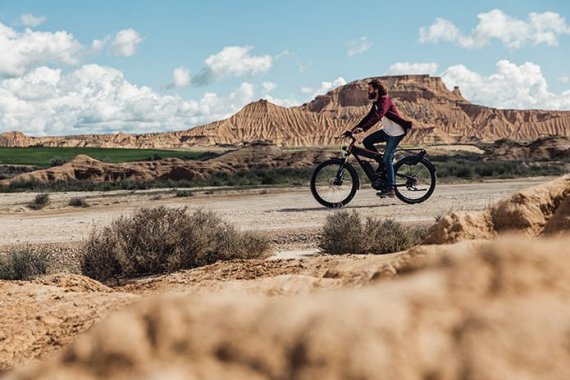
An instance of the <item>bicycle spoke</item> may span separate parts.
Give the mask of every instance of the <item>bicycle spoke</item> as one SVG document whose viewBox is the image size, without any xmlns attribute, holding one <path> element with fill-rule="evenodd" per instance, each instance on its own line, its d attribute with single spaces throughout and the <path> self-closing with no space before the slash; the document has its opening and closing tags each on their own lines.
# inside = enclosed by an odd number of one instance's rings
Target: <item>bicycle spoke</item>
<svg viewBox="0 0 570 380">
<path fill-rule="evenodd" d="M 316 180 L 316 185 L 315 187 L 320 197 L 327 202 L 335 204 L 339 203 L 348 197 L 353 188 L 352 178 L 345 168 L 339 173 L 339 166 L 332 165 L 324 168 L 318 173 Z"/>
<path fill-rule="evenodd" d="M 404 163 L 398 168 L 398 172 L 396 178 L 397 191 L 405 198 L 409 200 L 417 200 L 422 198 L 430 191 L 433 180 L 430 170 L 423 163 L 419 162 L 414 165 Z"/>
</svg>

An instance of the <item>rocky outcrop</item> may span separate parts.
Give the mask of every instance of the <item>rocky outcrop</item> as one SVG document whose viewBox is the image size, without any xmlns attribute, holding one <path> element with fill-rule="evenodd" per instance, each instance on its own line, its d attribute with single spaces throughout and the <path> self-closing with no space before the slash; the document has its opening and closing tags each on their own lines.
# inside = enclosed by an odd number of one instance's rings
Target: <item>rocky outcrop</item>
<svg viewBox="0 0 570 380">
<path fill-rule="evenodd" d="M 501 234 L 510 233 L 518 233 L 530 236 L 567 234 L 570 223 L 570 177 L 568 175 L 545 184 L 518 191 L 481 212 L 454 212 L 445 216 L 435 225 L 430 229 L 424 244 L 443 244 L 472 239 L 492 239 Z"/>
<path fill-rule="evenodd" d="M 85 155 L 78 155 L 73 160 L 62 165 L 20 174 L 8 179 L 0 180 L 0 185 L 8 185 L 13 182 L 32 181 L 41 183 L 86 181 L 91 182 L 116 182 L 124 180 L 141 181 L 170 180 L 196 180 L 209 178 L 213 174 L 225 173 L 230 174 L 252 170 L 266 170 L 272 168 L 303 168 L 312 167 L 331 155 L 323 151 L 308 151 L 286 152 L 274 145 L 262 144 L 252 144 L 241 149 L 235 150 L 218 157 L 203 161 L 169 158 L 160 160 L 117 163 L 109 163 L 97 160 Z"/>
<path fill-rule="evenodd" d="M 501 139 L 496 141 L 490 146 L 485 149 L 486 156 L 491 159 L 516 160 L 548 161 L 563 160 L 570 160 L 570 137 L 558 137 L 551 136 L 539 138 L 530 142 L 519 142 L 508 139 Z"/>
<path fill-rule="evenodd" d="M 346 129 L 355 125 L 367 112 L 370 104 L 365 91 L 367 83 L 372 77 L 341 86 L 301 106 L 288 108 L 278 106 L 266 100 L 262 100 L 249 104 L 230 118 L 184 131 L 146 134 L 118 134 L 51 137 L 29 137 L 17 132 L 0 134 L 0 146 L 27 146 L 38 145 L 54 147 L 85 147 L 176 148 L 182 148 L 198 145 L 237 144 L 259 140 L 269 140 L 279 146 L 318 146 L 339 144 L 338 136 Z M 405 140 L 409 143 L 447 143 L 477 140 L 492 141 L 505 138 L 521 141 L 533 140 L 546 135 L 570 136 L 570 111 L 518 110 L 503 110 L 471 104 L 463 98 L 459 89 L 448 90 L 440 78 L 426 75 L 403 75 L 397 76 L 379 77 L 385 84 L 404 116 L 414 121 L 415 126 Z"/>
</svg>

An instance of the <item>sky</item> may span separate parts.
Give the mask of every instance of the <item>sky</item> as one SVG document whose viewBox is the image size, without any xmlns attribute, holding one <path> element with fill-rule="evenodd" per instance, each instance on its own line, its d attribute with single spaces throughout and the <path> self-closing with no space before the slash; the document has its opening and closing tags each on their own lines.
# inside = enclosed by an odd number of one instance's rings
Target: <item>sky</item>
<svg viewBox="0 0 570 380">
<path fill-rule="evenodd" d="M 0 0 L 0 132 L 20 131 L 32 136 L 127 132 L 134 133 L 181 130 L 228 117 L 250 102 L 263 98 L 283 106 L 299 105 L 342 84 L 367 77 L 402 74 L 428 74 L 441 77 L 448 88 L 459 86 L 464 96 L 473 103 L 500 108 L 570 110 L 570 1 L 536 0 L 459 2 L 451 0 L 413 1 L 350 0 L 197 1 L 101 0 Z"/>
</svg>

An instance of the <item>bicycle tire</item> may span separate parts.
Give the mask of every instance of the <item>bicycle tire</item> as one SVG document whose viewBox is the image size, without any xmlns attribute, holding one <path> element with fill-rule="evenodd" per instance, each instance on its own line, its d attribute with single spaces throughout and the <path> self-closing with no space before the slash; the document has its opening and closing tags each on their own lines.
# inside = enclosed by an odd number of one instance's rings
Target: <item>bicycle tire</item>
<svg viewBox="0 0 570 380">
<path fill-rule="evenodd" d="M 333 158 L 318 165 L 313 172 L 310 183 L 311 192 L 316 201 L 322 205 L 329 208 L 341 208 L 347 205 L 354 197 L 359 186 L 359 178 L 357 172 L 350 164 L 346 163 L 343 159 Z M 317 178 L 324 169 L 328 167 L 335 167 L 339 168 L 343 164 L 343 170 L 346 170 L 350 175 L 352 183 L 350 190 L 346 197 L 335 202 L 325 199 L 321 194 L 317 188 L 318 187 Z M 329 187 L 338 185 L 333 184 L 332 185 L 329 180 Z M 338 168 L 332 172 L 338 172 Z M 329 179 L 333 180 L 334 178 Z"/>
<path fill-rule="evenodd" d="M 436 186 L 436 171 L 434 166 L 430 161 L 423 157 L 408 156 L 398 161 L 394 166 L 394 170 L 396 174 L 396 181 L 395 194 L 397 198 L 406 203 L 411 204 L 416 204 L 421 203 L 430 198 L 434 191 Z M 413 182 L 410 178 L 414 177 L 403 173 L 398 173 L 409 167 L 425 168 L 429 174 L 429 187 L 425 190 L 425 194 L 418 198 L 411 198 L 405 195 L 400 189 L 406 187 L 407 192 L 416 191 L 421 191 L 417 189 L 412 190 L 415 186 L 409 185 L 408 181 Z M 407 177 L 406 185 L 399 183 L 399 175 Z"/>
</svg>

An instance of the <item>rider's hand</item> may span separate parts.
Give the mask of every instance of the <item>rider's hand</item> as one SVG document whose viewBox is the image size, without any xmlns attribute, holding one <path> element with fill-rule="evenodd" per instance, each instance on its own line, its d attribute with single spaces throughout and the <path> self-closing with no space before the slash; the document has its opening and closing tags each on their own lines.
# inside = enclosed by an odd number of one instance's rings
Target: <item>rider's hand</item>
<svg viewBox="0 0 570 380">
<path fill-rule="evenodd" d="M 363 132 L 363 129 L 361 128 L 356 128 L 352 130 L 353 135 L 354 134 L 358 134 Z"/>
</svg>

